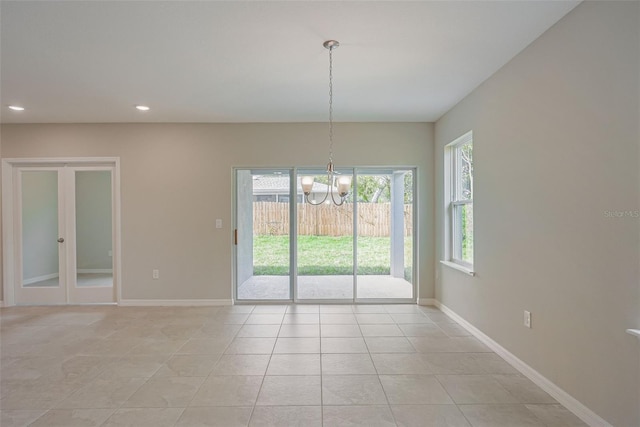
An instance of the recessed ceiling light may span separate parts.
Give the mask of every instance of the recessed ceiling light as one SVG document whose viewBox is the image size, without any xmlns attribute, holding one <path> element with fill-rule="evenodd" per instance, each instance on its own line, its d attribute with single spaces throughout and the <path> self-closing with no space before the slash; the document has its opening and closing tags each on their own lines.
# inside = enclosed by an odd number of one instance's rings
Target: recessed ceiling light
<svg viewBox="0 0 640 427">
<path fill-rule="evenodd" d="M 24 111 L 25 109 L 24 107 L 13 105 L 9 105 L 8 108 L 14 111 Z"/>
<path fill-rule="evenodd" d="M 150 107 L 143 105 L 136 105 L 135 108 L 141 111 L 146 111 L 150 110 Z"/>
</svg>

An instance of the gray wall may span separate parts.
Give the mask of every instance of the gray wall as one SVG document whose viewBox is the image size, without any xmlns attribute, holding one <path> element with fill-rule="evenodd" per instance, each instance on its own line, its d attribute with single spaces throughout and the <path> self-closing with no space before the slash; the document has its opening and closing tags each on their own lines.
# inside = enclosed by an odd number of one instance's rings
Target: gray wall
<svg viewBox="0 0 640 427">
<path fill-rule="evenodd" d="M 58 174 L 54 171 L 25 171 L 21 173 L 22 189 L 22 198 L 21 202 L 22 212 L 22 242 L 23 264 L 23 281 L 59 273 L 58 236 Z"/>
<path fill-rule="evenodd" d="M 119 156 L 121 160 L 122 218 L 122 296 L 126 299 L 230 299 L 232 294 L 232 167 L 252 167 L 323 166 L 327 160 L 327 128 L 325 123 L 306 124 L 171 124 L 1 125 L 2 157 L 58 157 Z M 338 123 L 335 127 L 335 159 L 337 166 L 405 165 L 418 167 L 418 195 L 420 262 L 419 294 L 421 298 L 433 298 L 433 125 L 421 123 Z M 160 280 L 151 280 L 153 268 L 160 268 Z M 215 218 L 223 219 L 223 229 L 215 229 Z"/>
<path fill-rule="evenodd" d="M 0 244 L 0 290 L 2 290 L 2 284 L 4 275 L 3 268 L 3 263 L 2 244 Z M 2 174 L 0 169 L 0 220 L 2 217 Z M 0 157 L 2 152 L 2 138 L 0 132 Z M 0 224 L 0 242 L 4 241 L 2 237 L 2 227 Z M 4 296 L 0 291 L 0 301 L 3 301 Z"/>
<path fill-rule="evenodd" d="M 439 264 L 435 297 L 609 422 L 620 427 L 640 426 L 640 346 L 637 339 L 625 333 L 625 328 L 640 327 L 639 248 L 639 218 L 607 218 L 605 211 L 639 211 L 639 79 L 640 23 L 638 2 L 584 2 L 474 91 L 436 123 L 436 189 L 437 258 L 443 259 L 443 146 L 469 130 L 474 130 L 474 181 L 475 269 L 478 275 L 474 278 Z M 523 309 L 532 311 L 533 329 L 523 327 Z"/>
<path fill-rule="evenodd" d="M 103 270 L 112 268 L 112 257 L 108 254 L 112 249 L 112 227 L 111 172 L 107 171 L 76 171 L 76 216 L 77 270 Z"/>
</svg>

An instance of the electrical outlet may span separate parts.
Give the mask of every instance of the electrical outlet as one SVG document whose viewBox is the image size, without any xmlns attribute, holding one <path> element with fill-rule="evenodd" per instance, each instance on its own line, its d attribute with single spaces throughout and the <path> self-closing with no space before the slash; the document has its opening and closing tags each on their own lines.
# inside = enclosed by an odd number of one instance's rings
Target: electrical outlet
<svg viewBox="0 0 640 427">
<path fill-rule="evenodd" d="M 159 279 L 159 270 L 157 269 L 153 269 L 152 271 L 152 275 L 153 279 Z"/>
<path fill-rule="evenodd" d="M 108 256 L 110 257 L 114 256 L 112 254 L 112 250 L 109 250 L 108 252 Z"/>
<path fill-rule="evenodd" d="M 218 229 L 222 228 L 222 220 L 220 219 L 216 219 L 215 224 L 216 228 Z"/>
<path fill-rule="evenodd" d="M 530 312 L 526 310 L 524 312 L 524 326 L 528 328 L 531 328 L 531 312 Z"/>
</svg>

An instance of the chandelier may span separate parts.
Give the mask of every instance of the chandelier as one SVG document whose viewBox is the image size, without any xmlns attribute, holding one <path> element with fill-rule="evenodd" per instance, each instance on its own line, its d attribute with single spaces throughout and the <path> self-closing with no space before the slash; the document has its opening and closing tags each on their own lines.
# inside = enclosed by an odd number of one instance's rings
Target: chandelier
<svg viewBox="0 0 640 427">
<path fill-rule="evenodd" d="M 330 199 L 335 205 L 339 206 L 343 205 L 348 195 L 351 184 L 351 177 L 342 175 L 334 170 L 333 159 L 333 86 L 332 81 L 333 77 L 332 66 L 332 56 L 333 50 L 339 47 L 339 42 L 334 40 L 328 40 L 323 43 L 324 47 L 329 50 L 329 162 L 326 169 L 327 177 L 327 181 L 326 192 L 322 200 L 318 202 L 310 200 L 309 197 L 312 192 L 314 184 L 314 176 L 303 176 L 300 180 L 306 203 L 316 206 L 324 203 Z M 337 193 L 338 199 L 335 198 Z"/>
</svg>

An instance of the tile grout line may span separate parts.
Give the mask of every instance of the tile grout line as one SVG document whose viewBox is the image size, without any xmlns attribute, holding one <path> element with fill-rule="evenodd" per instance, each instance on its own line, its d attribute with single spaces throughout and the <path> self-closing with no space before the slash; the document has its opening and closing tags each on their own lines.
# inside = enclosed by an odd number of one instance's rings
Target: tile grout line
<svg viewBox="0 0 640 427">
<path fill-rule="evenodd" d="M 396 426 L 398 425 L 395 415 L 391 407 L 391 402 L 390 402 L 386 391 L 384 387 L 380 378 L 380 375 L 374 361 L 370 351 L 369 346 L 363 334 L 362 338 L 364 342 L 368 352 L 369 358 L 376 373 L 377 378 L 384 395 L 387 402 L 387 405 L 391 414 L 393 421 Z M 355 315 L 357 324 L 362 336 L 362 330 L 360 322 L 359 323 L 358 319 Z M 394 319 L 387 313 L 385 314 L 389 315 L 394 321 L 394 325 L 396 324 Z"/>
<path fill-rule="evenodd" d="M 324 402 L 323 397 L 324 399 L 323 386 L 323 368 L 322 361 L 323 357 L 322 348 L 322 324 L 321 320 L 320 305 L 318 309 L 319 341 L 319 349 L 320 371 L 320 416 L 321 426 L 324 426 Z"/>
<path fill-rule="evenodd" d="M 264 384 L 271 361 L 275 347 L 277 343 L 284 320 L 284 315 L 285 317 L 288 307 L 282 316 L 282 318 L 279 326 L 277 335 L 270 353 L 269 355 L 269 359 L 266 366 L 260 386 L 256 395 L 256 398 L 252 406 L 251 412 L 249 416 L 248 425 L 250 425 L 252 419 L 257 405 L 258 400 Z"/>
</svg>

